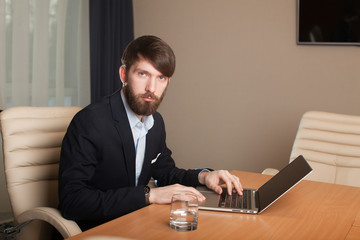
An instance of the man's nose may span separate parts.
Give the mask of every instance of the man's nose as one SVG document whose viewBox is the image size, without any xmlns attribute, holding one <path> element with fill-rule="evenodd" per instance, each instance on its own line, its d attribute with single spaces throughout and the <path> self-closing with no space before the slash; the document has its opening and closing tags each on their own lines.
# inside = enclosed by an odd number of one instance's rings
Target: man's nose
<svg viewBox="0 0 360 240">
<path fill-rule="evenodd" d="M 149 78 L 148 83 L 147 81 L 146 91 L 153 93 L 155 92 L 156 88 L 156 79 L 154 77 L 150 77 L 152 78 Z"/>
</svg>

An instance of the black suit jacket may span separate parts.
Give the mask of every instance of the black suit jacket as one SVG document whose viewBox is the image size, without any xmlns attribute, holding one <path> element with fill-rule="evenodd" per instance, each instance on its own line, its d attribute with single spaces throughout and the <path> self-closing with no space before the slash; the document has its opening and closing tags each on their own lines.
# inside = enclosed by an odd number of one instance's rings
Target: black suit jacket
<svg viewBox="0 0 360 240">
<path fill-rule="evenodd" d="M 177 183 L 190 186 L 199 185 L 198 178 L 199 170 L 186 170 L 177 168 L 171 156 L 171 151 L 167 148 L 164 121 L 159 113 L 153 114 L 154 124 L 146 136 L 146 146 L 144 162 L 141 174 L 139 178 L 138 186 L 135 186 L 135 150 L 133 138 L 126 112 L 121 97 L 119 90 L 112 95 L 95 104 L 91 104 L 76 114 L 69 126 L 62 145 L 59 173 L 59 191 L 60 209 L 65 218 L 75 220 L 83 230 L 87 229 L 141 208 L 145 206 L 144 187 L 152 176 L 162 186 Z"/>
</svg>

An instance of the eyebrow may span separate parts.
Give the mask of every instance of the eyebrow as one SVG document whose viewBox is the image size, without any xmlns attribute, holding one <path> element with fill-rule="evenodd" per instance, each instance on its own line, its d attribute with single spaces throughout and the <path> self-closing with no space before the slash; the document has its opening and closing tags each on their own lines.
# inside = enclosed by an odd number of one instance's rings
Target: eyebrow
<svg viewBox="0 0 360 240">
<path fill-rule="evenodd" d="M 153 75 L 151 74 L 150 73 L 150 72 L 139 67 L 136 67 L 134 70 L 134 72 L 143 72 L 147 74 Z M 158 75 L 159 74 L 155 74 L 160 77 L 168 78 L 170 78 L 166 76 L 159 71 L 160 74 Z"/>
</svg>

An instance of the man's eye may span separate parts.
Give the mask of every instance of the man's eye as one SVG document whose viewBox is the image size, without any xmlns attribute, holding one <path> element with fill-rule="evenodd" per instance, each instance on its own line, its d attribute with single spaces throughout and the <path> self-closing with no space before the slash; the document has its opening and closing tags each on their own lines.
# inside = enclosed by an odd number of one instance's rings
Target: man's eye
<svg viewBox="0 0 360 240">
<path fill-rule="evenodd" d="M 161 76 L 160 75 L 159 80 L 163 81 L 167 80 L 167 77 L 163 76 Z"/>
<path fill-rule="evenodd" d="M 139 74 L 138 72 L 139 76 L 142 76 L 143 77 L 147 75 L 143 72 L 139 72 Z"/>
</svg>

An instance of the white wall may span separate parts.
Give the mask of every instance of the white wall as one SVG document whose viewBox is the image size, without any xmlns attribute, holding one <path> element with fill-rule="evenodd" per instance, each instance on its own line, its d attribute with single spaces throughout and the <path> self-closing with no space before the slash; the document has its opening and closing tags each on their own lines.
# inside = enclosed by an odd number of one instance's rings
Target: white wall
<svg viewBox="0 0 360 240">
<path fill-rule="evenodd" d="M 200 167 L 207 167 L 246 170 L 258 172 L 267 167 L 283 167 L 289 160 L 292 145 L 301 116 L 307 110 L 319 110 L 360 115 L 360 88 L 359 47 L 329 46 L 296 46 L 296 0 L 180 0 L 134 0 L 135 35 L 153 34 L 162 38 L 172 46 L 177 57 L 177 68 L 160 111 L 164 117 L 167 128 L 167 142 L 178 165 L 185 168 Z"/>
</svg>

